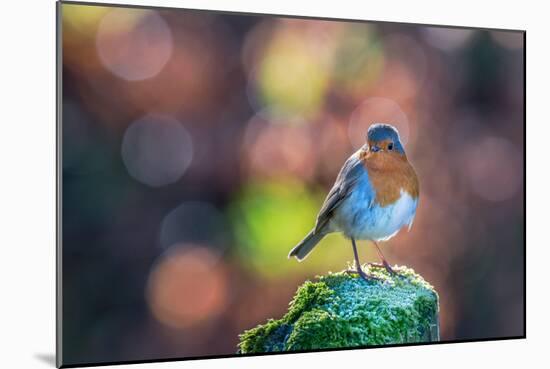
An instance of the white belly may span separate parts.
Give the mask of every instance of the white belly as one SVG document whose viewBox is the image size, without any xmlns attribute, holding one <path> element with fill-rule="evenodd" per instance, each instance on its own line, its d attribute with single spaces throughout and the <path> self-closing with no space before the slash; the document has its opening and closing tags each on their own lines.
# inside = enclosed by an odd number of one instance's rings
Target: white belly
<svg viewBox="0 0 550 369">
<path fill-rule="evenodd" d="M 410 228 L 413 222 L 416 210 L 418 199 L 414 199 L 406 192 L 402 190 L 400 198 L 393 204 L 382 207 L 374 202 L 371 198 L 367 201 L 368 190 L 364 191 L 359 190 L 360 186 L 347 198 L 343 202 L 337 211 L 331 225 L 331 230 L 343 232 L 346 236 L 361 240 L 368 240 L 381 241 L 386 240 L 394 236 L 402 227 L 407 226 Z"/>
</svg>

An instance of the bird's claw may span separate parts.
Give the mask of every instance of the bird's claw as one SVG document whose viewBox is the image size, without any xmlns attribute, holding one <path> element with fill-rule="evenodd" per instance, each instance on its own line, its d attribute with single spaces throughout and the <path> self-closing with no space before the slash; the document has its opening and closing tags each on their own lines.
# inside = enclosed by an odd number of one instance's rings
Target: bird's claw
<svg viewBox="0 0 550 369">
<path fill-rule="evenodd" d="M 388 273 L 392 276 L 398 276 L 399 274 L 387 263 L 370 263 L 367 265 L 378 268 L 385 268 Z"/>
<path fill-rule="evenodd" d="M 354 269 L 350 270 L 346 270 L 345 273 L 350 274 L 355 274 L 359 275 L 359 277 L 368 282 L 368 281 L 377 280 L 379 281 L 382 280 L 381 278 L 370 275 L 368 275 L 360 269 Z"/>
</svg>

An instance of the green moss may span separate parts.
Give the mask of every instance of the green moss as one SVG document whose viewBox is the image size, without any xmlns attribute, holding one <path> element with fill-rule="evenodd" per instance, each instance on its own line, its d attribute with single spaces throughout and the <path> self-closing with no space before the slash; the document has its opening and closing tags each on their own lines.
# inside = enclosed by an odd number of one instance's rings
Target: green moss
<svg viewBox="0 0 550 369">
<path fill-rule="evenodd" d="M 299 287 L 287 313 L 279 320 L 270 320 L 265 324 L 244 332 L 240 337 L 239 352 L 246 353 L 303 350 L 402 343 L 435 341 L 439 339 L 438 320 L 438 297 L 433 287 L 411 269 L 406 267 L 395 267 L 398 276 L 391 276 L 383 269 L 365 265 L 364 269 L 367 273 L 380 279 L 367 282 L 354 275 L 349 275 L 343 272 L 317 277 L 315 282 L 307 281 Z"/>
</svg>

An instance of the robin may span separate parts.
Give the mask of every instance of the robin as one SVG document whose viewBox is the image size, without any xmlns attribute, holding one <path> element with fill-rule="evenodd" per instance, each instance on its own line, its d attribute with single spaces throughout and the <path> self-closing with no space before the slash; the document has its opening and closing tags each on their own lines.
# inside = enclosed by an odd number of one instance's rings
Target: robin
<svg viewBox="0 0 550 369">
<path fill-rule="evenodd" d="M 375 266 L 384 267 L 391 275 L 396 274 L 381 252 L 378 242 L 388 240 L 394 236 L 406 225 L 410 231 L 415 216 L 419 193 L 419 183 L 415 172 L 407 157 L 396 128 L 388 124 L 372 124 L 368 130 L 365 145 L 352 155 L 344 164 L 332 188 L 328 194 L 317 217 L 315 226 L 300 243 L 291 250 L 288 257 L 294 256 L 301 262 L 325 235 L 335 232 L 341 232 L 352 241 L 356 270 L 348 272 L 356 273 L 365 280 L 371 278 L 361 269 L 355 240 L 369 240 L 374 244 L 383 264 L 371 263 Z"/>
</svg>

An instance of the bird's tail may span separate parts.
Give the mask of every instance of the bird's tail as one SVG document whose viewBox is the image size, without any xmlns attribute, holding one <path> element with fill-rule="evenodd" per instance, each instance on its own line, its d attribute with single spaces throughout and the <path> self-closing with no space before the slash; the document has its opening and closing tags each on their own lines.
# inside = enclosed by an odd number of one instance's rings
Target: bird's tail
<svg viewBox="0 0 550 369">
<path fill-rule="evenodd" d="M 325 235 L 321 232 L 315 233 L 312 229 L 308 234 L 303 240 L 290 251 L 288 258 L 291 258 L 292 256 L 296 257 L 298 261 L 302 261 L 311 251 Z"/>
</svg>

